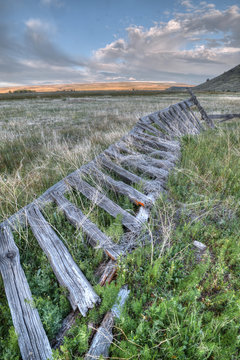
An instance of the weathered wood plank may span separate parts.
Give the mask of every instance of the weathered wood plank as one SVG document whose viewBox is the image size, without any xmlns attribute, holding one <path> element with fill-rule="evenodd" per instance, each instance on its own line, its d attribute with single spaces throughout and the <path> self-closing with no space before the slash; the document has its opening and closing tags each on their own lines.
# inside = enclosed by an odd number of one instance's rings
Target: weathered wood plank
<svg viewBox="0 0 240 360">
<path fill-rule="evenodd" d="M 179 104 L 178 105 L 182 111 L 183 112 L 189 117 L 193 119 L 193 123 L 195 120 L 195 122 L 198 127 L 200 132 L 205 130 L 204 127 L 199 120 L 198 117 L 197 117 L 189 106 L 187 102 L 181 102 L 183 103 Z"/>
<path fill-rule="evenodd" d="M 73 310 L 79 309 L 80 313 L 85 317 L 88 309 L 93 307 L 95 303 L 100 302 L 100 299 L 93 289 L 91 285 L 81 271 L 74 261 L 68 250 L 56 234 L 55 232 L 43 216 L 38 207 L 36 205 L 27 211 L 27 219 L 34 235 L 43 251 L 47 256 L 53 270 L 61 286 L 65 287 L 69 293 L 68 297 Z"/>
<path fill-rule="evenodd" d="M 114 324 L 114 317 L 120 318 L 121 312 L 130 292 L 125 285 L 119 292 L 117 300 L 110 311 L 106 314 L 103 320 L 94 337 L 90 348 L 84 359 L 87 360 L 96 360 L 100 358 L 100 356 L 107 357 L 109 356 L 109 348 L 113 340 L 113 335 L 112 331 Z"/>
<path fill-rule="evenodd" d="M 179 116 L 181 116 L 183 120 L 186 124 L 190 124 L 191 125 L 193 129 L 193 133 L 196 134 L 194 133 L 198 134 L 201 130 L 201 129 L 198 122 L 195 119 L 190 112 L 191 111 L 187 111 L 187 109 L 183 107 L 182 108 L 177 104 L 173 106 L 179 114 Z"/>
<path fill-rule="evenodd" d="M 180 137 L 187 133 L 187 127 L 185 123 L 183 123 L 183 122 L 172 106 L 170 106 L 168 112 L 164 112 L 165 121 L 168 122 L 169 126 L 173 129 L 172 130 L 175 135 L 175 137 Z"/>
<path fill-rule="evenodd" d="M 171 137 L 175 135 L 174 134 L 171 128 L 165 123 L 166 122 L 161 120 L 163 120 L 161 116 L 161 112 L 156 113 L 151 115 L 149 115 L 149 119 L 153 121 L 163 132 L 165 134 Z"/>
<path fill-rule="evenodd" d="M 127 142 L 128 141 L 120 141 L 114 144 L 112 148 L 117 148 L 117 150 L 124 152 L 125 152 L 130 156 L 127 156 L 127 159 L 136 161 L 140 164 L 147 166 L 153 166 L 167 170 L 167 171 L 172 168 L 174 164 L 171 162 L 167 160 L 162 160 L 154 158 L 149 157 L 148 155 L 137 152 L 129 148 L 131 147 L 128 146 L 131 146 L 131 141 Z"/>
<path fill-rule="evenodd" d="M 159 113 L 160 112 L 158 111 L 151 113 L 147 115 L 141 117 L 141 121 L 142 119 L 145 123 L 145 121 L 148 123 L 149 116 L 155 115 Z M 178 102 L 178 104 L 183 104 L 181 103 L 186 102 L 190 108 L 191 107 L 195 105 L 194 104 L 191 98 L 189 98 L 189 99 Z M 170 106 L 172 105 L 169 106 L 159 111 L 161 111 L 168 111 Z"/>
<path fill-rule="evenodd" d="M 188 109 L 186 104 L 182 104 L 181 106 L 178 104 L 176 104 L 171 107 L 176 113 L 181 120 L 185 128 L 185 133 L 188 134 L 197 134 L 204 128 L 202 128 L 200 123 L 196 116 L 194 116 L 190 108 L 189 107 Z"/>
<path fill-rule="evenodd" d="M 142 142 L 146 144 L 151 147 L 168 152 L 174 153 L 176 155 L 178 154 L 180 150 L 180 146 L 179 143 L 171 141 L 165 140 L 158 140 L 158 139 L 147 134 L 140 134 L 142 135 L 136 134 L 131 134 L 130 137 L 141 143 Z"/>
<path fill-rule="evenodd" d="M 174 105 L 171 108 L 172 110 L 176 115 L 179 120 L 182 124 L 184 133 L 187 134 L 198 134 L 199 132 L 198 128 L 196 126 L 192 121 L 191 117 L 185 115 L 183 111 L 181 111 L 179 107 Z"/>
<path fill-rule="evenodd" d="M 144 175 L 146 175 L 153 178 L 158 178 L 164 180 L 166 180 L 168 173 L 166 170 L 155 167 L 150 165 L 145 161 L 143 160 L 141 161 L 135 157 L 131 156 L 125 156 L 119 153 L 116 149 L 112 149 L 108 148 L 105 152 L 106 154 L 120 163 L 130 167 L 131 168 L 139 171 Z"/>
<path fill-rule="evenodd" d="M 114 324 L 114 317 L 113 313 L 110 311 L 108 312 L 107 312 L 103 320 L 94 337 L 90 348 L 88 352 L 84 358 L 84 360 L 99 360 L 101 355 L 102 357 L 106 359 L 109 355 L 109 348 L 113 340 L 113 335 L 112 331 Z"/>
<path fill-rule="evenodd" d="M 136 218 L 123 209 L 98 190 L 90 185 L 85 181 L 81 179 L 80 175 L 75 174 L 74 176 L 68 177 L 67 182 L 69 184 L 75 189 L 92 201 L 92 203 L 97 205 L 106 211 L 112 216 L 116 218 L 119 215 L 121 215 L 121 220 L 123 225 L 131 231 L 135 231 L 139 229 L 139 223 Z"/>
<path fill-rule="evenodd" d="M 159 116 L 162 122 L 170 129 L 174 137 L 178 136 L 178 137 L 182 135 L 182 132 L 179 123 L 174 122 L 174 118 L 169 112 L 169 108 L 168 111 L 161 111 L 159 114 Z"/>
<path fill-rule="evenodd" d="M 172 118 L 173 119 L 171 125 L 176 127 L 181 133 L 181 134 L 185 134 L 189 132 L 190 128 L 189 128 L 187 123 L 183 121 L 182 117 L 181 117 L 176 108 L 175 108 L 174 105 L 170 106 L 168 113 Z M 192 124 L 190 122 L 191 126 L 192 128 Z"/>
<path fill-rule="evenodd" d="M 76 320 L 76 319 L 79 315 L 79 313 L 76 309 L 76 311 L 73 311 L 67 315 L 62 324 L 62 326 L 58 333 L 56 337 L 52 342 L 51 344 L 54 349 L 59 348 L 61 344 L 62 344 L 67 333 L 74 324 Z M 104 286 L 106 282 L 107 283 L 110 283 L 115 275 L 117 270 L 117 262 L 110 259 L 106 265 L 104 269 L 104 271 L 99 281 L 100 286 Z"/>
<path fill-rule="evenodd" d="M 189 88 L 187 88 L 187 89 L 191 96 L 191 98 L 194 103 L 197 107 L 201 115 L 203 120 L 205 120 L 205 121 L 209 127 L 214 128 L 215 128 L 215 126 L 212 120 L 212 119 L 209 118 L 206 112 L 201 105 L 191 89 Z"/>
<path fill-rule="evenodd" d="M 152 126 L 148 124 L 145 124 L 143 121 L 139 120 L 138 124 L 137 122 L 137 127 L 138 127 L 143 130 L 146 131 L 148 131 L 152 133 L 152 134 L 161 138 L 165 138 L 165 136 L 163 132 L 159 130 L 155 127 Z"/>
<path fill-rule="evenodd" d="M 209 118 L 213 120 L 221 119 L 223 119 L 218 122 L 222 122 L 233 119 L 234 118 L 240 118 L 240 114 L 236 114 L 236 113 L 234 114 L 218 114 L 208 115 Z"/>
<path fill-rule="evenodd" d="M 170 133 L 171 138 L 173 138 L 177 136 L 178 136 L 178 132 L 176 133 L 174 128 L 172 127 L 167 116 L 166 117 L 166 112 L 162 111 L 159 111 L 158 115 L 160 123 L 166 127 L 166 130 L 169 135 Z"/>
<path fill-rule="evenodd" d="M 159 156 L 160 158 L 165 159 L 173 163 L 174 163 L 178 160 L 178 156 L 175 155 L 170 152 L 159 150 L 157 150 L 150 146 L 142 142 L 137 141 L 133 138 L 129 138 L 129 141 L 133 147 L 137 149 L 139 151 L 153 157 Z"/>
<path fill-rule="evenodd" d="M 105 267 L 103 274 L 102 274 L 100 279 L 99 282 L 100 285 L 103 286 L 107 283 L 110 283 L 115 275 L 117 271 L 117 262 L 112 260 L 109 260 L 109 261 Z"/>
<path fill-rule="evenodd" d="M 25 360 L 46 360 L 52 358 L 52 351 L 48 339 L 44 330 L 37 310 L 34 306 L 31 292 L 26 278 L 20 263 L 20 258 L 18 249 L 15 244 L 11 230 L 9 226 L 0 227 L 0 269 L 4 284 L 6 294 L 12 317 L 14 327 L 18 337 L 18 342 L 22 357 Z"/>
<path fill-rule="evenodd" d="M 122 195 L 124 195 L 128 197 L 130 201 L 136 204 L 144 206 L 151 206 L 152 204 L 151 200 L 145 195 L 132 187 L 121 181 L 117 181 L 105 174 L 99 169 L 98 170 L 97 164 L 89 163 L 87 167 L 84 170 L 84 172 L 92 177 L 96 183 L 103 184 L 109 188 L 111 190 Z"/>
<path fill-rule="evenodd" d="M 62 195 L 55 192 L 51 196 L 58 206 L 64 213 L 69 222 L 77 228 L 81 228 L 84 233 L 88 236 L 91 245 L 102 248 L 106 253 L 109 256 L 114 260 L 116 260 L 123 253 L 120 247 L 112 242 L 109 237 L 108 237 L 93 223 L 81 212 L 82 211 L 69 201 Z"/>
<path fill-rule="evenodd" d="M 118 176 L 128 183 L 143 184 L 145 183 L 145 180 L 137 175 L 129 171 L 114 163 L 108 158 L 106 156 L 102 155 L 103 156 L 99 157 L 97 161 L 98 165 L 117 174 Z"/>
<path fill-rule="evenodd" d="M 55 349 L 59 348 L 62 344 L 64 340 L 64 338 L 67 334 L 67 333 L 75 323 L 76 322 L 76 318 L 79 316 L 79 312 L 77 310 L 75 311 L 71 311 L 63 321 L 62 325 L 56 337 L 51 341 L 51 345 L 53 349 Z"/>
</svg>

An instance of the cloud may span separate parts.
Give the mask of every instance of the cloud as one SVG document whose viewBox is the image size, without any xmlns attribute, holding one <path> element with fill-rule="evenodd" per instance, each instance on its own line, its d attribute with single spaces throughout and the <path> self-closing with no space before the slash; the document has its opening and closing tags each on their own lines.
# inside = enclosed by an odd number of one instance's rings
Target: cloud
<svg viewBox="0 0 240 360">
<path fill-rule="evenodd" d="M 41 0 L 41 3 L 46 6 L 50 6 L 63 7 L 64 5 L 63 1 L 59 0 Z"/>
<path fill-rule="evenodd" d="M 219 10 L 214 4 L 203 1 L 197 6 L 189 0 L 181 1 L 183 12 L 174 13 L 169 21 L 156 23 L 147 29 L 142 26 L 131 26 L 126 29 L 126 36 L 118 38 L 95 51 L 92 56 L 87 59 L 80 56 L 76 57 L 66 52 L 56 41 L 58 33 L 58 28 L 51 23 L 39 18 L 30 18 L 25 21 L 23 36 L 13 37 L 11 24 L 5 23 L 7 7 L 0 1 L 0 16 L 2 20 L 0 24 L 0 78 L 2 83 L 23 83 L 27 84 L 43 82 L 72 82 L 132 80 L 147 81 L 173 81 L 193 83 L 203 82 L 207 77 L 211 77 L 221 73 L 238 64 L 240 57 L 240 10 L 238 6 L 230 6 L 223 10 Z M 42 4 L 48 6 L 56 5 L 60 1 L 54 0 L 41 0 Z"/>
<path fill-rule="evenodd" d="M 193 8 L 191 13 L 187 12 L 178 13 L 169 21 L 165 23 L 162 22 L 147 29 L 140 26 L 132 26 L 126 29 L 127 33 L 127 37 L 118 39 L 94 52 L 94 56 L 90 65 L 92 71 L 102 76 L 103 71 L 107 71 L 114 72 L 114 77 L 118 76 L 133 77 L 139 80 L 154 80 L 159 79 L 173 80 L 180 79 L 185 80 L 189 78 L 191 82 L 202 81 L 208 76 L 214 76 L 238 64 L 240 57 L 240 9 L 236 6 L 232 6 L 222 11 L 216 9 L 215 5 L 202 2 L 202 6 Z M 182 6 L 193 7 L 191 1 L 182 1 Z"/>
<path fill-rule="evenodd" d="M 84 61 L 78 61 L 69 56 L 55 44 L 50 39 L 56 31 L 55 27 L 51 24 L 35 18 L 32 18 L 25 22 L 26 27 L 25 34 L 25 46 L 28 53 L 30 57 L 44 62 L 49 65 L 62 66 L 84 66 Z"/>
<path fill-rule="evenodd" d="M 190 0 L 183 0 L 185 1 L 181 1 L 181 4 L 182 6 L 188 8 L 186 9 L 190 9 L 194 8 L 194 6 Z"/>
<path fill-rule="evenodd" d="M 59 81 L 65 82 L 74 81 L 86 81 L 84 66 L 86 61 L 82 58 L 76 59 L 67 54 L 58 46 L 54 43 L 53 39 L 57 29 L 52 24 L 36 18 L 30 18 L 25 23 L 25 32 L 21 42 L 12 35 L 11 28 L 8 24 L 0 23 L 0 86 L 11 83 L 27 84 L 38 83 L 42 81 L 52 82 Z"/>
</svg>

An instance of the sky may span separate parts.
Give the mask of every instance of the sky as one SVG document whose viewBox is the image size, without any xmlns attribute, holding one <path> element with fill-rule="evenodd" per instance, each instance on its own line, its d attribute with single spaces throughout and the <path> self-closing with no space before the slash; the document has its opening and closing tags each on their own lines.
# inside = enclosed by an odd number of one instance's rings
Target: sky
<svg viewBox="0 0 240 360">
<path fill-rule="evenodd" d="M 193 0 L 147 0 L 0 0 L 0 86 L 31 85 L 120 81 L 146 81 L 179 82 L 191 84 L 198 84 L 209 78 L 215 77 L 240 63 L 240 0 L 232 0 L 197 1 Z"/>
</svg>

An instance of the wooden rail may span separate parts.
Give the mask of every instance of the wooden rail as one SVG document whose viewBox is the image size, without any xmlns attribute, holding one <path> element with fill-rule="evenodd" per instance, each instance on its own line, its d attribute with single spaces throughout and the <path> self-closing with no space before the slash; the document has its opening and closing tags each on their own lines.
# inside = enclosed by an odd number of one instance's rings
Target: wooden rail
<svg viewBox="0 0 240 360">
<path fill-rule="evenodd" d="M 69 175 L 50 188 L 42 195 L 34 201 L 0 224 L 0 269 L 15 329 L 18 336 L 19 346 L 23 360 L 36 359 L 43 360 L 51 358 L 51 349 L 36 308 L 32 304 L 32 298 L 30 289 L 20 263 L 19 253 L 13 238 L 12 230 L 29 225 L 40 246 L 47 256 L 60 285 L 66 288 L 69 293 L 69 300 L 74 311 L 78 309 L 82 316 L 100 300 L 92 287 L 74 261 L 68 250 L 44 217 L 42 211 L 47 203 L 55 202 L 62 211 L 69 222 L 85 233 L 92 246 L 102 248 L 109 257 L 109 261 L 99 281 L 102 286 L 112 279 L 116 271 L 117 258 L 125 255 L 144 224 L 148 220 L 151 209 L 155 201 L 163 191 L 169 172 L 180 157 L 180 137 L 186 134 L 198 134 L 205 129 L 204 123 L 210 127 L 214 126 L 212 120 L 208 117 L 192 93 L 191 99 L 172 105 L 167 108 L 142 117 L 128 134 L 97 156 L 95 159 Z M 119 244 L 116 244 L 83 214 L 82 210 L 66 199 L 64 193 L 75 190 L 91 201 L 93 205 L 100 207 L 114 217 L 120 216 L 126 231 Z M 86 359 L 97 359 L 101 355 L 107 356 L 112 337 L 111 331 L 114 321 L 114 317 L 118 316 L 116 306 L 105 317 L 93 340 Z M 109 190 L 127 197 L 140 209 L 135 217 L 107 197 L 102 189 L 103 186 Z M 198 106 L 204 122 L 200 120 L 191 109 L 194 104 Z M 122 306 L 127 297 L 128 292 L 125 287 L 119 294 Z M 117 181 L 108 172 L 114 173 L 123 180 Z M 142 191 L 135 190 L 133 184 L 141 184 Z M 102 334 L 109 339 L 102 346 Z M 89 184 L 88 177 L 95 182 L 95 186 Z M 151 180 L 145 180 L 144 175 L 148 176 Z"/>
<path fill-rule="evenodd" d="M 213 120 L 217 120 L 218 118 L 219 122 L 222 122 L 230 120 L 234 118 L 240 118 L 240 114 L 236 114 L 236 113 L 234 114 L 219 114 L 209 115 L 209 118 Z"/>
</svg>

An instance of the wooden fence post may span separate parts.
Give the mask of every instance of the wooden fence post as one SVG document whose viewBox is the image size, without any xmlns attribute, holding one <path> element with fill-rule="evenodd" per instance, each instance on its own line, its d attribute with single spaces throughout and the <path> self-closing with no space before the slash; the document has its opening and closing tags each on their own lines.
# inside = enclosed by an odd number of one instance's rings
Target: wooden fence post
<svg viewBox="0 0 240 360">
<path fill-rule="evenodd" d="M 206 122 L 209 127 L 214 128 L 215 128 L 215 126 L 212 120 L 213 119 L 210 119 L 206 112 L 200 104 L 197 98 L 194 94 L 192 90 L 189 88 L 187 88 L 187 89 L 191 96 L 191 99 L 193 102 L 197 107 L 201 115 L 203 120 Z"/>
</svg>

